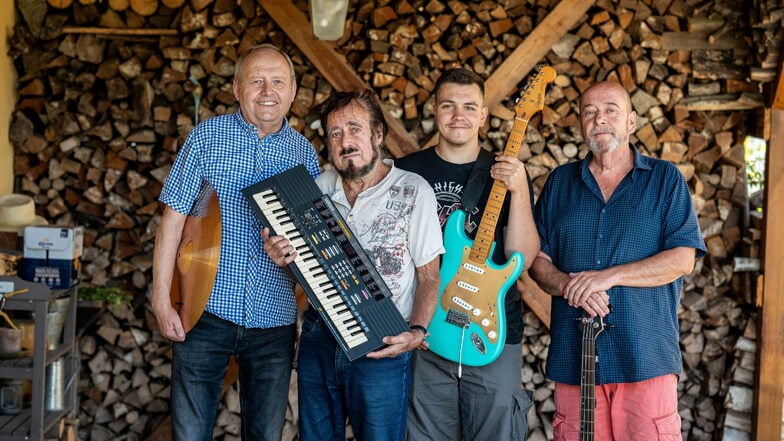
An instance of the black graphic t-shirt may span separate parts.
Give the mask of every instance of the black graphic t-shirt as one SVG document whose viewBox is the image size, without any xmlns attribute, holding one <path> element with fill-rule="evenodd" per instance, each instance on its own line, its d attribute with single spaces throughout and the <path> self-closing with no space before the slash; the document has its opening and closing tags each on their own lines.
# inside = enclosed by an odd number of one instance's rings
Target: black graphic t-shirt
<svg viewBox="0 0 784 441">
<path fill-rule="evenodd" d="M 438 206 L 439 221 L 443 230 L 447 220 L 454 211 L 462 208 L 461 202 L 466 183 L 475 163 L 456 164 L 445 161 L 436 153 L 435 148 L 428 148 L 396 159 L 395 164 L 399 168 L 417 173 L 426 179 L 434 190 Z M 507 327 L 506 343 L 512 344 L 521 343 L 523 333 L 522 304 L 516 285 L 512 284 L 505 297 L 505 303 Z M 491 190 L 493 181 L 488 171 L 484 190 L 476 208 L 466 214 L 465 231 L 469 238 L 474 239 Z M 509 211 L 509 197 L 507 193 L 494 234 L 495 248 L 491 258 L 497 264 L 502 265 L 507 262 L 503 239 L 503 231 L 507 224 Z M 523 256 L 528 260 L 536 256 Z"/>
</svg>

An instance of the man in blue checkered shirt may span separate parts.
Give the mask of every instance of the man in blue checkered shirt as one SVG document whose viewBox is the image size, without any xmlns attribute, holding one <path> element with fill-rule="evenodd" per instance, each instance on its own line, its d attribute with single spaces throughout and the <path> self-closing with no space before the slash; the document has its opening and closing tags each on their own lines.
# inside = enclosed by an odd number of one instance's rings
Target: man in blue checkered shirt
<svg viewBox="0 0 784 441">
<path fill-rule="evenodd" d="M 157 232 L 154 254 L 152 306 L 162 335 L 173 342 L 171 406 L 173 425 L 173 439 L 180 441 L 207 441 L 212 439 L 213 427 L 220 401 L 221 387 L 230 355 L 234 356 L 239 366 L 240 396 L 242 412 L 242 439 L 257 441 L 280 440 L 285 417 L 296 334 L 297 307 L 293 291 L 293 281 L 264 253 L 259 232 L 262 227 L 241 193 L 243 188 L 303 163 L 315 179 L 319 173 L 317 154 L 308 140 L 289 126 L 286 117 L 297 91 L 293 64 L 289 57 L 274 46 L 265 44 L 252 47 L 243 52 L 236 64 L 232 90 L 239 104 L 239 111 L 206 120 L 192 130 L 177 157 L 160 195 L 165 207 Z M 170 302 L 170 288 L 186 218 L 202 195 L 214 189 L 220 204 L 221 226 L 220 258 L 214 283 L 205 311 L 192 329 L 184 329 L 182 321 Z"/>
<path fill-rule="evenodd" d="M 552 298 L 551 323 L 551 344 L 548 351 L 547 377 L 555 382 L 556 411 L 553 422 L 554 440 L 577 440 L 580 433 L 589 430 L 600 440 L 681 439 L 677 389 L 678 377 L 682 369 L 677 312 L 684 276 L 693 270 L 696 258 L 702 257 L 706 251 L 686 182 L 677 168 L 669 162 L 641 155 L 628 139 L 638 123 L 628 93 L 618 83 L 601 82 L 588 87 L 580 101 L 581 132 L 591 151 L 583 160 L 558 166 L 549 177 L 535 206 L 535 218 L 541 241 L 541 250 L 529 273 Z M 596 338 L 595 396 L 596 400 L 594 420 L 581 427 L 580 391 L 582 363 L 580 318 L 584 315 L 602 317 L 607 326 Z"/>
</svg>

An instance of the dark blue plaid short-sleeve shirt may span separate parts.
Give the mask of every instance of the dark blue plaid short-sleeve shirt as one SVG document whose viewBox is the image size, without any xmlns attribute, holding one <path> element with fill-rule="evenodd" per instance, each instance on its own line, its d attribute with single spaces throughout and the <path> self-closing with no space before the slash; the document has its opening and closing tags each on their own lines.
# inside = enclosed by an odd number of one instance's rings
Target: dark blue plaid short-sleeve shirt
<svg viewBox="0 0 784 441">
<path fill-rule="evenodd" d="M 318 159 L 314 148 L 306 138 L 289 126 L 286 120 L 278 132 L 259 138 L 257 128 L 245 120 L 239 112 L 206 119 L 194 128 L 187 138 L 174 163 L 162 190 L 159 200 L 181 214 L 188 214 L 198 196 L 204 182 L 210 183 L 217 193 L 220 205 L 222 234 L 218 269 L 215 282 L 206 310 L 224 319 L 248 328 L 267 328 L 295 323 L 297 308 L 293 292 L 293 282 L 263 251 L 260 233 L 262 227 L 241 192 L 243 188 L 303 163 L 314 178 L 319 175 Z"/>
<path fill-rule="evenodd" d="M 634 168 L 621 182 L 606 204 L 596 181 L 588 168 L 591 152 L 584 160 L 559 166 L 549 176 L 535 207 L 535 218 L 541 241 L 541 248 L 559 270 L 567 273 L 602 269 L 647 258 L 665 250 L 681 247 L 695 248 L 697 257 L 702 257 L 706 251 L 687 185 L 681 173 L 672 163 L 640 155 L 634 146 L 630 145 L 634 155 Z M 680 278 L 672 283 L 652 288 L 613 287 L 608 292 L 614 310 L 604 319 L 610 326 L 597 336 L 596 352 L 598 357 L 596 384 L 636 382 L 671 373 L 680 374 L 682 368 L 677 311 L 683 282 Z M 547 377 L 553 381 L 574 385 L 580 385 L 581 353 L 581 333 L 578 319 L 582 310 L 570 306 L 562 297 L 552 297 L 551 322 L 551 340 L 547 361 Z"/>
</svg>

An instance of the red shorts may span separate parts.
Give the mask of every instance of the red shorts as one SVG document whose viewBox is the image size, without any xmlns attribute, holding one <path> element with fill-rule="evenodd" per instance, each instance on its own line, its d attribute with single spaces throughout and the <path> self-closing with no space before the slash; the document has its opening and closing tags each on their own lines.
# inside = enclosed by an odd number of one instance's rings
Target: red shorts
<svg viewBox="0 0 784 441">
<path fill-rule="evenodd" d="M 606 384 L 595 388 L 596 403 L 595 414 L 595 440 L 600 441 L 682 441 L 680 416 L 678 410 L 677 375 L 671 374 L 635 383 Z M 555 382 L 555 397 L 556 411 L 553 422 L 554 441 L 575 441 L 579 440 L 580 418 L 580 387 Z"/>
</svg>

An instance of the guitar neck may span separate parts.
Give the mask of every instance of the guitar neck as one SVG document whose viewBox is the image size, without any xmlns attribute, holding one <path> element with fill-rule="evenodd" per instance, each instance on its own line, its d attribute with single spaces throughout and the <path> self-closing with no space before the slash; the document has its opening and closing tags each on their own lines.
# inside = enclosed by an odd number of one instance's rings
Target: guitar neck
<svg viewBox="0 0 784 441">
<path fill-rule="evenodd" d="M 514 123 L 502 155 L 517 158 L 524 138 L 528 122 L 533 115 L 544 108 L 545 94 L 545 86 L 556 79 L 556 71 L 548 65 L 537 69 L 536 73 L 529 79 L 515 107 L 515 114 Z M 495 180 L 477 232 L 473 246 L 469 255 L 469 259 L 483 265 L 487 260 L 491 251 L 496 228 L 507 190 L 502 181 Z"/>
<path fill-rule="evenodd" d="M 580 441 L 594 441 L 594 411 L 596 402 L 595 395 L 595 364 L 596 360 L 595 347 L 595 341 L 592 336 L 586 336 L 584 332 L 582 343 L 582 352 L 581 356 L 582 364 L 581 370 L 580 403 Z"/>
<path fill-rule="evenodd" d="M 595 372 L 597 360 L 596 353 L 596 338 L 605 328 L 604 320 L 600 317 L 592 317 L 584 316 L 580 319 L 582 328 L 581 370 L 580 399 L 580 420 L 579 441 L 593 441 L 595 430 L 595 410 L 596 404 L 595 391 L 596 383 Z"/>
<path fill-rule="evenodd" d="M 499 180 L 494 180 L 492 188 L 481 220 L 476 234 L 475 241 L 470 253 L 469 257 L 472 261 L 483 263 L 488 259 L 494 240 L 494 235 L 500 214 L 507 191 L 505 184 Z M 506 147 L 502 154 L 508 156 L 517 157 L 524 138 L 525 133 L 528 123 L 527 115 L 515 117 L 515 121 L 509 136 Z"/>
</svg>

